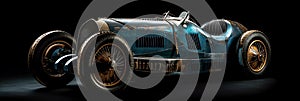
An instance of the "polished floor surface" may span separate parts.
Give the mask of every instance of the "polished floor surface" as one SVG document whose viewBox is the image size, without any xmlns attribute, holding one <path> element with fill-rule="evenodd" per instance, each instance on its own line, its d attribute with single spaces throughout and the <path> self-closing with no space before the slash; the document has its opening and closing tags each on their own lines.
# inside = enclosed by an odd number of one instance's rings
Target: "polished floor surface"
<svg viewBox="0 0 300 101">
<path fill-rule="evenodd" d="M 0 101 L 84 101 L 86 100 L 80 91 L 80 90 L 76 83 L 75 79 L 69 84 L 66 87 L 54 89 L 50 89 L 40 85 L 31 75 L 25 74 L 23 75 L 2 77 L 0 80 Z M 258 101 L 274 99 L 280 99 L 285 98 L 281 91 L 282 89 L 280 84 L 277 79 L 270 77 L 258 79 L 238 80 L 224 80 L 217 94 L 214 99 L 215 101 L 234 100 L 238 101 L 253 100 Z M 197 93 L 193 95 L 190 100 L 200 100 L 199 95 L 197 98 Z M 182 89 L 182 92 L 185 92 L 184 89 Z M 180 94 L 177 96 L 180 97 Z"/>
</svg>

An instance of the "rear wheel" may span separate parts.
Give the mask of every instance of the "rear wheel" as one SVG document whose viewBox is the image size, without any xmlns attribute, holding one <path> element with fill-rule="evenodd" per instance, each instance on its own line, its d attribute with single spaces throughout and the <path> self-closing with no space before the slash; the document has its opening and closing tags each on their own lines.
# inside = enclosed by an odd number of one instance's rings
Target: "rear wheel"
<svg viewBox="0 0 300 101">
<path fill-rule="evenodd" d="M 56 60 L 65 55 L 73 53 L 72 52 L 72 45 L 74 41 L 73 37 L 69 34 L 63 31 L 59 31 L 57 30 L 58 31 L 53 31 L 46 33 L 42 35 L 36 40 L 35 41 L 29 51 L 28 60 L 28 66 L 30 70 L 33 74 L 36 80 L 41 84 L 48 87 L 57 87 L 64 86 L 74 79 L 74 75 L 69 70 L 65 70 L 61 67 L 65 65 L 63 64 L 59 64 L 55 65 Z M 67 59 L 65 59 L 61 61 L 67 61 Z M 67 68 L 71 68 L 73 67 L 69 67 Z M 71 66 L 73 65 L 68 65 Z"/>
<path fill-rule="evenodd" d="M 242 58 L 244 67 L 249 71 L 249 74 L 257 76 L 260 75 L 264 74 L 268 71 L 269 72 L 268 68 L 267 68 L 270 62 L 271 56 L 271 49 L 270 44 L 267 38 L 263 33 L 256 31 L 249 35 L 250 36 L 245 37 L 242 47 Z"/>
</svg>

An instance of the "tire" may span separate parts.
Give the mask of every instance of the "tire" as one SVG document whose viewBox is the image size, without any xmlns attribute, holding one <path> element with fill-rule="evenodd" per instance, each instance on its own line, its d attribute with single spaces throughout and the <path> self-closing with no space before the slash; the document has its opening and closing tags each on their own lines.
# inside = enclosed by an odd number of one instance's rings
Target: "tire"
<svg viewBox="0 0 300 101">
<path fill-rule="evenodd" d="M 176 83 L 170 83 L 178 80 L 178 76 L 173 77 L 169 76 L 164 77 L 160 83 L 156 85 L 152 88 L 146 89 L 141 89 L 129 86 L 128 83 L 133 82 L 132 75 L 135 74 L 131 71 L 128 73 L 129 69 L 133 69 L 133 56 L 131 51 L 126 41 L 120 37 L 111 32 L 107 32 L 104 35 L 102 31 L 99 33 L 94 35 L 87 39 L 83 44 L 80 50 L 79 49 L 77 68 L 79 72 L 75 71 L 75 73 L 79 73 L 79 79 L 85 90 L 94 90 L 91 92 L 101 92 L 104 90 L 108 90 L 117 97 L 123 100 L 135 100 L 139 99 L 144 100 L 154 99 L 156 100 L 160 99 L 168 94 L 176 85 Z M 118 61 L 113 58 L 109 59 L 101 58 L 101 54 L 96 54 L 99 52 L 103 54 L 106 52 L 101 50 L 117 49 L 109 47 L 114 46 L 120 49 L 114 52 L 118 53 L 117 51 L 125 53 L 119 58 L 120 60 L 125 59 L 125 61 L 123 62 Z M 124 66 L 120 66 L 120 64 L 117 64 L 126 72 L 120 73 L 116 76 L 110 76 L 113 77 L 117 77 L 116 79 L 112 78 L 103 76 L 105 75 L 105 71 L 112 70 L 111 75 L 115 75 L 115 69 L 122 70 L 118 67 L 113 67 L 112 62 L 108 62 L 101 64 L 101 60 L 106 60 L 115 61 L 115 63 L 125 63 Z M 111 69 L 105 69 L 104 66 L 107 66 Z M 114 81 L 112 82 L 105 82 L 107 81 Z M 121 79 L 121 81 L 117 81 Z M 106 79 L 108 78 L 111 80 Z M 109 55 L 112 56 L 112 54 Z"/>
<path fill-rule="evenodd" d="M 247 74 L 251 75 L 252 76 L 260 76 L 267 73 L 268 72 L 270 72 L 270 69 L 268 68 L 271 60 L 271 48 L 270 43 L 266 35 L 261 32 L 251 30 L 253 31 L 249 31 L 250 33 L 250 34 L 245 36 L 245 37 L 242 41 L 242 54 L 241 52 L 242 57 L 242 61 L 244 68 L 245 69 L 246 69 Z"/>
<path fill-rule="evenodd" d="M 44 34 L 35 40 L 30 49 L 28 55 L 28 67 L 30 71 L 33 75 L 36 80 L 41 84 L 47 87 L 60 87 L 64 86 L 74 79 L 74 74 L 70 72 L 66 72 L 62 69 L 55 69 L 54 65 L 56 60 L 60 57 L 64 55 L 71 54 L 73 49 L 72 50 L 72 45 L 74 41 L 73 37 L 69 34 L 63 31 L 55 30 L 56 31 L 51 31 Z"/>
<path fill-rule="evenodd" d="M 86 40 L 82 45 L 82 46 L 79 51 L 78 58 L 79 59 L 78 63 L 78 67 L 80 77 L 79 77 L 81 81 L 84 86 L 92 87 L 93 89 L 108 90 L 112 92 L 116 92 L 122 88 L 126 87 L 126 83 L 123 82 L 129 81 L 131 73 L 125 73 L 131 68 L 132 64 L 131 63 L 133 58 L 129 47 L 125 41 L 111 32 L 104 32 L 102 33 L 95 34 Z M 116 73 L 115 69 L 118 69 L 120 76 Z M 116 52 L 116 54 L 111 54 L 112 51 Z M 121 78 L 118 77 L 123 77 Z"/>
</svg>

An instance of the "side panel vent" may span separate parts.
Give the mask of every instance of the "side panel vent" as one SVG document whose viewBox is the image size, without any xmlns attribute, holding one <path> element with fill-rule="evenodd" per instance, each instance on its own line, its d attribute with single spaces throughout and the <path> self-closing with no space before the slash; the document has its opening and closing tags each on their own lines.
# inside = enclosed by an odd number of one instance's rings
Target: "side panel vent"
<svg viewBox="0 0 300 101">
<path fill-rule="evenodd" d="M 142 37 L 137 39 L 135 43 L 136 47 L 139 48 L 163 48 L 164 46 L 164 37 L 156 35 L 146 35 L 148 36 L 144 36 Z"/>
</svg>

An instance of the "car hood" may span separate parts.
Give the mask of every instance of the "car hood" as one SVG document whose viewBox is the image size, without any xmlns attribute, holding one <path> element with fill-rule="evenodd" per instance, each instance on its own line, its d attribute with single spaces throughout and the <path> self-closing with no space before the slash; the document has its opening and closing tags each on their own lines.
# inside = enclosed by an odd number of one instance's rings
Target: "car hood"
<svg viewBox="0 0 300 101">
<path fill-rule="evenodd" d="M 104 19 L 104 20 L 107 24 L 109 27 L 110 31 L 112 31 L 119 35 L 127 41 L 129 46 L 131 46 L 131 49 L 135 55 L 147 55 L 157 53 L 163 53 L 164 56 L 169 57 L 169 51 L 174 51 L 173 47 L 174 39 L 174 31 L 175 31 L 173 23 L 171 23 L 163 19 L 159 18 L 141 18 L 127 19 L 115 18 L 111 18 L 109 19 Z"/>
</svg>

